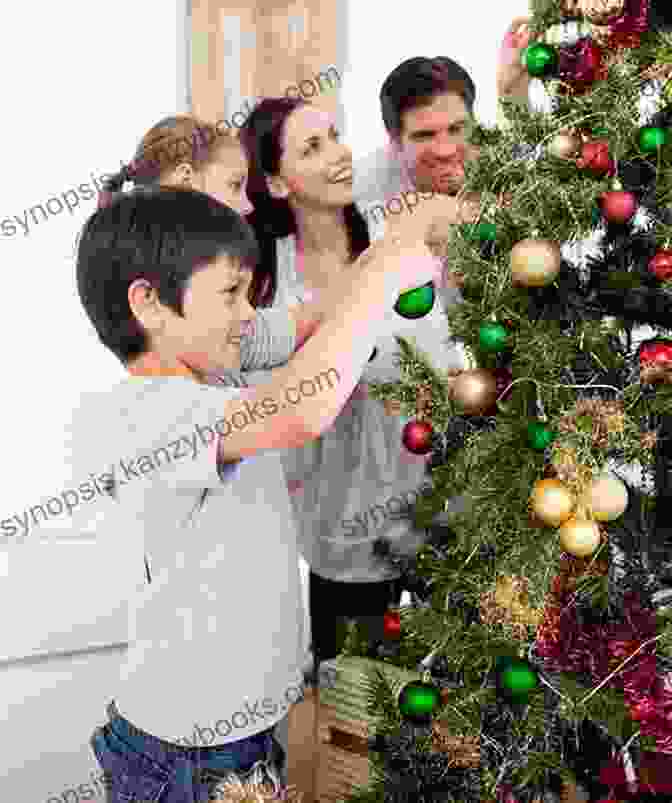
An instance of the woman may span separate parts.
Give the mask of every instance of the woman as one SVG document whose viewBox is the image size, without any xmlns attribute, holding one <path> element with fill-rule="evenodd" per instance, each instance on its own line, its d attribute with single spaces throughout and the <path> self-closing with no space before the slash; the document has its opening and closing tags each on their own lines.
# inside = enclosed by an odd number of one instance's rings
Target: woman
<svg viewBox="0 0 672 803">
<path fill-rule="evenodd" d="M 367 397 L 366 382 L 399 380 L 395 334 L 412 338 L 438 369 L 462 367 L 462 353 L 445 342 L 449 339 L 441 304 L 436 303 L 428 316 L 411 322 L 391 311 L 389 334 L 377 344 L 362 381 L 330 431 L 306 447 L 285 456 L 285 465 L 298 523 L 303 554 L 310 567 L 309 591 L 315 664 L 334 657 L 342 650 L 348 618 L 356 618 L 367 626 L 371 640 L 383 639 L 382 617 L 388 607 L 400 604 L 400 573 L 374 551 L 374 542 L 385 537 L 394 551 L 412 555 L 423 542 L 426 534 L 413 528 L 400 509 L 387 514 L 385 504 L 416 491 L 425 476 L 425 460 L 407 452 L 400 441 L 407 418 L 388 416 L 382 404 Z M 350 269 L 357 256 L 382 234 L 381 225 L 369 227 L 352 200 L 352 153 L 340 140 L 332 117 L 301 99 L 265 99 L 254 109 L 240 133 L 249 164 L 248 192 L 256 211 L 249 217 L 261 246 L 262 261 L 252 289 L 259 304 L 291 307 L 310 301 L 328 304 L 332 278 Z M 442 287 L 445 304 L 456 302 L 458 293 Z"/>
</svg>

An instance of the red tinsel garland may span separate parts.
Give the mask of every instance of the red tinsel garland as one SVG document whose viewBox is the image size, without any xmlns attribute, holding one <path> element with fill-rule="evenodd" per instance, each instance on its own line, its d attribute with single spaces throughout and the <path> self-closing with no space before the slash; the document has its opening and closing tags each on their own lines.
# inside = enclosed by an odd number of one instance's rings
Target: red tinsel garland
<svg viewBox="0 0 672 803">
<path fill-rule="evenodd" d="M 626 0 L 623 14 L 608 24 L 608 28 L 612 33 L 630 35 L 643 33 L 648 30 L 649 14 L 649 0 Z"/>
<path fill-rule="evenodd" d="M 670 763 L 661 771 L 660 763 L 672 761 L 672 675 L 659 676 L 655 652 L 656 618 L 653 611 L 642 606 L 636 595 L 632 594 L 625 597 L 625 615 L 622 621 L 605 625 L 580 625 L 572 602 L 573 580 L 567 577 L 567 565 L 564 572 L 552 581 L 550 598 L 545 608 L 543 621 L 537 632 L 536 650 L 548 669 L 565 672 L 588 672 L 596 686 L 647 642 L 651 642 L 637 653 L 605 685 L 622 690 L 632 718 L 639 722 L 641 736 L 654 736 L 657 752 L 640 765 L 640 790 L 647 789 L 658 792 L 672 792 L 672 776 L 668 775 Z M 603 768 L 603 783 L 617 788 L 616 793 L 628 797 L 622 765 L 615 758 L 609 768 Z M 646 768 L 652 775 L 642 784 L 641 774 Z"/>
</svg>

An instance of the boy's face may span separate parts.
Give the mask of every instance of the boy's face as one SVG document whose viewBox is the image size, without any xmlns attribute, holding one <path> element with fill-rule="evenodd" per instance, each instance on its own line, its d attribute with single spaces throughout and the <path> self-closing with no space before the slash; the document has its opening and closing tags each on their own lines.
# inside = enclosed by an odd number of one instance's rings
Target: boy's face
<svg viewBox="0 0 672 803">
<path fill-rule="evenodd" d="M 192 276 L 185 290 L 183 300 L 183 318 L 157 301 L 161 324 L 151 336 L 153 348 L 167 359 L 177 358 L 195 370 L 205 374 L 226 370 L 240 370 L 240 340 L 255 316 L 255 312 L 247 300 L 249 285 L 252 277 L 251 269 L 242 267 L 226 255 L 222 255 L 209 265 L 196 271 Z"/>
<path fill-rule="evenodd" d="M 471 117 L 461 96 L 453 92 L 435 96 L 429 106 L 422 106 L 406 110 L 402 116 L 402 129 L 399 139 L 394 143 L 418 190 L 452 195 L 458 192 L 464 181 L 464 159 L 474 158 L 478 152 L 466 142 Z"/>
<path fill-rule="evenodd" d="M 248 175 L 248 166 L 242 148 L 234 144 L 227 144 L 219 148 L 216 159 L 203 170 L 203 191 L 233 209 L 242 216 L 250 214 L 254 209 L 246 194 L 246 186 Z"/>
</svg>

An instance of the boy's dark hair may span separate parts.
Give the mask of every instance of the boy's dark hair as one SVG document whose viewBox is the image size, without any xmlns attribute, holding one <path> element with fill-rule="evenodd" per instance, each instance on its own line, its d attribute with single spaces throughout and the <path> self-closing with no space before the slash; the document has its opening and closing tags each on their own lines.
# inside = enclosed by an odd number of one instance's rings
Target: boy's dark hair
<svg viewBox="0 0 672 803">
<path fill-rule="evenodd" d="M 417 57 L 406 60 L 396 67 L 385 80 L 380 90 L 380 100 L 383 119 L 386 129 L 390 135 L 396 138 L 400 136 L 402 129 L 402 115 L 406 110 L 429 105 L 437 95 L 453 93 L 462 97 L 469 113 L 472 114 L 476 95 L 475 85 L 466 70 L 450 58 L 437 56 L 433 58 Z"/>
<path fill-rule="evenodd" d="M 112 351 L 124 365 L 145 352 L 149 346 L 145 331 L 130 309 L 127 290 L 133 281 L 143 278 L 156 289 L 161 302 L 182 316 L 183 293 L 193 274 L 224 253 L 252 270 L 257 265 L 259 257 L 258 245 L 251 227 L 232 209 L 207 195 L 192 189 L 140 190 L 121 195 L 110 206 L 97 210 L 85 224 L 79 239 L 76 273 L 80 300 L 102 343 Z"/>
</svg>

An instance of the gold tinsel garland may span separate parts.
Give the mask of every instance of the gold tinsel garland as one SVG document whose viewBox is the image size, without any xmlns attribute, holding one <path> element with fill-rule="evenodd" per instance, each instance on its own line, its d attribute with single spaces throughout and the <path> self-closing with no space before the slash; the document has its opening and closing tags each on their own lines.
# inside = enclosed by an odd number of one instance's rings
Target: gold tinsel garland
<svg viewBox="0 0 672 803">
<path fill-rule="evenodd" d="M 418 421 L 430 416 L 433 410 L 433 404 L 431 384 L 427 383 L 419 385 L 416 394 L 416 407 L 415 416 Z M 398 416 L 402 414 L 402 404 L 398 400 L 392 399 L 386 399 L 383 404 L 386 414 Z"/>
<path fill-rule="evenodd" d="M 439 722 L 435 721 L 432 724 L 432 746 L 435 751 L 445 754 L 448 758 L 450 766 L 473 768 L 480 766 L 480 742 L 479 737 L 449 736 L 444 730 Z"/>
<path fill-rule="evenodd" d="M 570 434 L 575 434 L 584 429 L 583 423 L 589 421 L 592 427 L 591 436 L 593 445 L 598 448 L 603 449 L 609 446 L 609 435 L 623 433 L 625 428 L 625 415 L 622 401 L 615 401 L 589 400 L 585 399 L 577 401 L 572 412 L 563 416 L 558 423 L 558 429 L 561 433 Z"/>
<path fill-rule="evenodd" d="M 480 615 L 483 623 L 489 625 L 506 625 L 511 627 L 515 639 L 523 641 L 528 639 L 527 627 L 536 627 L 540 624 L 542 616 L 542 610 L 530 608 L 528 591 L 529 585 L 527 578 L 514 575 L 499 577 L 495 589 L 480 596 Z"/>
<path fill-rule="evenodd" d="M 218 798 L 211 798 L 212 803 L 278 803 L 282 800 L 286 803 L 303 803 L 303 793 L 297 792 L 295 787 L 291 786 L 283 790 L 281 794 L 277 794 L 271 785 L 248 782 L 243 783 L 238 778 L 218 784 L 217 789 Z"/>
<path fill-rule="evenodd" d="M 641 434 L 641 443 L 643 448 L 651 450 L 655 449 L 657 445 L 658 437 L 657 432 L 653 431 L 648 431 Z"/>
</svg>

